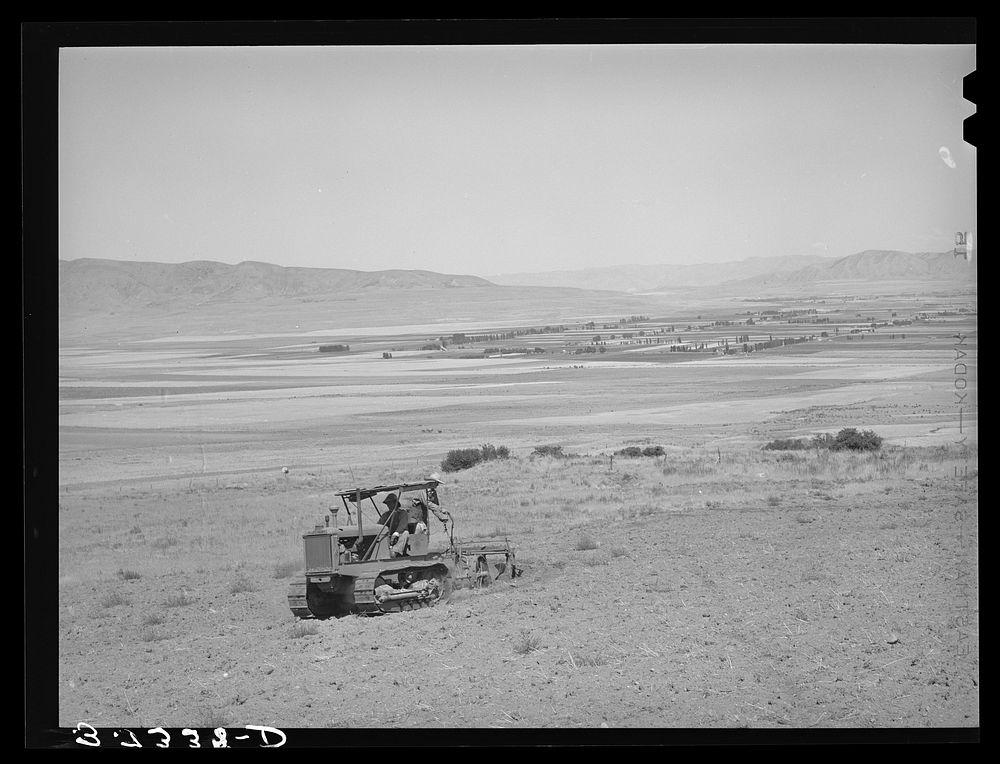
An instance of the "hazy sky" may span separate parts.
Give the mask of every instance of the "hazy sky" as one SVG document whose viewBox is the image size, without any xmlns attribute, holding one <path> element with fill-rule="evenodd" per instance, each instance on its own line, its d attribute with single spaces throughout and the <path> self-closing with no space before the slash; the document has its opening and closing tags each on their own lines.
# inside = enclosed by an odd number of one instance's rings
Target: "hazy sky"
<svg viewBox="0 0 1000 764">
<path fill-rule="evenodd" d="M 481 275 L 633 263 L 686 263 L 796 254 L 847 255 L 868 248 L 939 251 L 951 248 L 956 230 L 975 230 L 976 152 L 962 141 L 962 120 L 975 110 L 962 96 L 962 77 L 975 68 L 975 46 L 927 45 L 547 45 L 521 46 L 153 48 L 65 48 L 60 51 L 60 256 L 179 262 L 197 259 L 363 269 L 414 268 Z"/>
</svg>

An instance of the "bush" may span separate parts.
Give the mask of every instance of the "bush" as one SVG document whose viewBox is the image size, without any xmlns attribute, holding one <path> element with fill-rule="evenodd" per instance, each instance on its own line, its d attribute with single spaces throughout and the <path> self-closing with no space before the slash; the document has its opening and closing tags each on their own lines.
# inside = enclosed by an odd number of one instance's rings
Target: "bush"
<svg viewBox="0 0 1000 764">
<path fill-rule="evenodd" d="M 629 446 L 614 452 L 614 456 L 629 457 L 640 457 L 642 454 L 642 449 L 637 446 Z"/>
<path fill-rule="evenodd" d="M 854 428 L 844 428 L 836 436 L 826 433 L 819 434 L 810 439 L 780 439 L 772 440 L 763 447 L 764 450 L 775 450 L 786 451 L 812 449 L 826 449 L 834 451 L 848 450 L 861 451 L 872 451 L 877 450 L 881 447 L 883 439 L 872 431 L 868 430 L 861 432 Z"/>
<path fill-rule="evenodd" d="M 509 449 L 504 446 L 496 447 L 491 444 L 484 444 L 480 450 L 481 456 L 483 461 L 489 461 L 499 459 L 505 459 L 509 458 Z"/>
<path fill-rule="evenodd" d="M 846 428 L 841 430 L 833 440 L 830 449 L 836 451 L 844 450 L 863 451 L 872 451 L 877 450 L 881 447 L 883 439 L 872 431 L 868 430 L 860 432 L 854 428 Z"/>
<path fill-rule="evenodd" d="M 441 469 L 446 472 L 454 472 L 470 468 L 481 462 L 510 458 L 510 450 L 505 446 L 495 446 L 491 444 L 485 444 L 479 449 L 457 449 L 449 451 L 446 457 L 441 464 Z"/>
<path fill-rule="evenodd" d="M 664 446 L 648 446 L 644 448 L 637 446 L 629 446 L 614 452 L 614 456 L 627 457 L 655 457 L 665 455 Z"/>
<path fill-rule="evenodd" d="M 781 451 L 802 450 L 812 447 L 809 441 L 805 439 L 775 439 L 766 444 L 763 448 L 765 450 L 777 450 Z"/>
<path fill-rule="evenodd" d="M 550 456 L 556 458 L 562 458 L 565 456 L 561 445 L 540 445 L 535 447 L 532 456 Z"/>
<path fill-rule="evenodd" d="M 834 436 L 828 433 L 821 433 L 813 438 L 810 444 L 811 448 L 822 449 L 829 449 L 834 441 Z"/>
<path fill-rule="evenodd" d="M 441 464 L 441 469 L 446 472 L 453 472 L 470 468 L 474 466 L 482 461 L 482 455 L 480 449 L 456 449 L 448 452 L 446 457 Z"/>
</svg>

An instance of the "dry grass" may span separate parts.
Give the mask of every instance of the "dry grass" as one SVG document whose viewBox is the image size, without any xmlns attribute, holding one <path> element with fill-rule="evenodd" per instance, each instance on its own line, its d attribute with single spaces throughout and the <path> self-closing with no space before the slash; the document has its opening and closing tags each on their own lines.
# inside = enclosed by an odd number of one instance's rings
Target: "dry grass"
<svg viewBox="0 0 1000 764">
<path fill-rule="evenodd" d="M 273 575 L 274 579 L 285 579 L 290 577 L 301 570 L 302 564 L 300 560 L 292 560 L 276 564 L 274 568 Z"/>
<path fill-rule="evenodd" d="M 600 653 L 580 653 L 572 651 L 567 651 L 569 661 L 573 668 L 577 669 L 595 667 L 606 665 L 613 661 L 610 657 Z"/>
<path fill-rule="evenodd" d="M 316 623 L 308 621 L 300 621 L 293 624 L 290 633 L 290 638 L 297 639 L 315 635 L 319 633 L 319 627 Z"/>
<path fill-rule="evenodd" d="M 498 594 L 506 590 L 505 584 L 510 579 L 503 579 L 500 581 L 494 582 L 489 585 L 481 587 L 470 585 L 463 585 L 459 588 L 454 589 L 448 597 L 448 604 L 456 604 Z"/>
<path fill-rule="evenodd" d="M 752 447 L 737 447 L 729 451 L 676 449 L 657 460 L 631 460 L 627 470 L 609 469 L 607 461 L 584 456 L 532 461 L 522 457 L 480 465 L 462 473 L 462 481 L 448 486 L 447 502 L 458 511 L 456 537 L 487 536 L 497 529 L 494 508 L 499 499 L 506 508 L 506 530 L 521 552 L 540 553 L 546 548 L 545 540 L 566 535 L 567 528 L 574 530 L 569 543 L 577 552 L 577 544 L 594 549 L 579 535 L 596 524 L 609 526 L 653 514 L 682 511 L 735 510 L 802 506 L 819 498 L 831 502 L 850 499 L 854 493 L 868 495 L 873 488 L 891 487 L 900 480 L 925 479 L 928 474 L 950 474 L 954 465 L 966 465 L 966 453 L 954 447 L 886 447 L 879 453 L 813 451 L 791 454 L 764 452 Z M 968 458 L 974 464 L 976 449 L 969 449 Z"/>
<path fill-rule="evenodd" d="M 180 593 L 169 595 L 163 603 L 165 607 L 181 607 L 189 605 L 195 601 L 185 590 Z"/>
<path fill-rule="evenodd" d="M 229 594 L 235 594 L 253 592 L 257 590 L 256 584 L 246 575 L 241 575 L 232 582 L 229 588 Z"/>
<path fill-rule="evenodd" d="M 578 562 L 598 548 L 597 540 L 609 539 L 598 563 L 623 559 L 627 553 L 620 539 L 605 532 L 646 515 L 705 511 L 707 505 L 726 511 L 776 506 L 790 509 L 789 521 L 795 521 L 798 508 L 813 503 L 817 493 L 863 510 L 860 500 L 901 480 L 934 481 L 968 465 L 970 473 L 976 468 L 977 449 L 937 448 L 886 448 L 879 455 L 806 451 L 783 461 L 778 454 L 745 446 L 723 451 L 675 448 L 657 460 L 631 459 L 627 469 L 588 456 L 530 460 L 524 455 L 482 464 L 456 476 L 441 493 L 447 507 L 455 513 L 457 538 L 507 534 L 518 550 L 518 560 L 535 559 L 553 567 L 562 563 L 550 551 L 557 538 Z M 261 590 L 263 581 L 288 577 L 301 567 L 302 532 L 318 522 L 326 508 L 317 499 L 318 489 L 352 484 L 352 475 L 338 473 L 297 483 L 253 475 L 236 504 L 216 477 L 192 482 L 187 502 L 178 502 L 175 495 L 155 488 L 125 487 L 121 500 L 143 508 L 142 533 L 127 523 L 98 537 L 84 517 L 66 523 L 67 538 L 76 533 L 84 544 L 67 549 L 67 570 L 80 580 L 99 582 L 113 569 L 123 581 L 140 572 L 142 582 L 164 580 L 164 576 L 196 571 L 201 582 L 220 581 L 223 592 Z M 383 483 L 412 478 L 412 466 L 390 465 L 372 470 Z M 110 548 L 109 538 L 151 541 L 137 547 L 132 558 Z M 192 595 L 178 593 L 156 604 L 170 609 L 194 603 Z M 443 548 L 448 541 L 440 526 L 432 527 L 432 547 Z M 495 587 L 480 591 L 458 591 L 452 601 L 491 594 Z M 149 548 L 166 550 L 167 554 L 148 555 Z M 186 529 L 179 521 L 192 517 Z M 234 574 L 237 561 L 246 563 Z"/>
<path fill-rule="evenodd" d="M 167 636 L 157 629 L 153 627 L 148 627 L 143 629 L 140 635 L 141 642 L 155 642 L 167 639 Z"/>
<path fill-rule="evenodd" d="M 170 536 L 156 538 L 150 543 L 150 547 L 156 550 L 161 551 L 165 550 L 178 545 L 180 543 L 176 537 Z"/>
<path fill-rule="evenodd" d="M 514 652 L 520 655 L 526 655 L 532 652 L 539 650 L 542 642 L 540 637 L 534 635 L 527 631 L 523 631 L 520 636 L 515 642 L 513 646 Z"/>
<path fill-rule="evenodd" d="M 119 569 L 117 573 L 118 578 L 124 581 L 137 580 L 141 578 L 141 574 L 133 570 Z"/>
<path fill-rule="evenodd" d="M 124 595 L 118 591 L 114 591 L 104 596 L 100 602 L 101 607 L 108 608 L 130 605 L 130 600 Z"/>
</svg>

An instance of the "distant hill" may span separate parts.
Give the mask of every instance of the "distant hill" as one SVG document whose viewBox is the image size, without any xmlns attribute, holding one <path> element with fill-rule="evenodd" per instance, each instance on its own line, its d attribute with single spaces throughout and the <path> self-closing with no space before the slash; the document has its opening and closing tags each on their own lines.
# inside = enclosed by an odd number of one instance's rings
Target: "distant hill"
<svg viewBox="0 0 1000 764">
<path fill-rule="evenodd" d="M 841 258 L 810 255 L 754 258 L 738 261 L 689 265 L 628 265 L 532 273 L 509 273 L 489 277 L 495 284 L 613 290 L 634 293 L 667 292 L 681 288 L 732 286 L 741 287 L 804 286 L 827 281 L 903 281 L 907 280 L 956 281 L 974 278 L 975 266 L 949 253 L 912 253 L 890 250 L 868 250 Z"/>
<path fill-rule="evenodd" d="M 107 312 L 121 309 L 226 302 L 240 303 L 269 297 L 302 298 L 336 297 L 369 289 L 452 288 L 493 286 L 490 281 L 474 276 L 444 274 L 419 270 L 360 271 L 356 270 L 288 267 L 258 262 L 245 262 L 233 265 L 210 261 L 197 261 L 175 264 L 89 259 L 59 261 L 59 303 L 61 311 L 82 311 Z"/>
<path fill-rule="evenodd" d="M 819 256 L 803 255 L 744 259 L 739 261 L 685 265 L 627 265 L 529 273 L 512 273 L 490 276 L 490 280 L 497 284 L 533 286 L 566 287 L 636 292 L 683 287 L 712 286 L 722 280 L 739 280 L 766 274 L 783 273 L 832 262 L 832 258 Z"/>
<path fill-rule="evenodd" d="M 788 272 L 764 274 L 740 281 L 748 287 L 785 286 L 805 286 L 824 282 L 857 281 L 871 282 L 888 281 L 959 281 L 975 279 L 975 264 L 954 256 L 953 252 L 931 253 L 927 252 L 913 253 L 891 250 L 867 250 L 852 255 Z"/>
</svg>

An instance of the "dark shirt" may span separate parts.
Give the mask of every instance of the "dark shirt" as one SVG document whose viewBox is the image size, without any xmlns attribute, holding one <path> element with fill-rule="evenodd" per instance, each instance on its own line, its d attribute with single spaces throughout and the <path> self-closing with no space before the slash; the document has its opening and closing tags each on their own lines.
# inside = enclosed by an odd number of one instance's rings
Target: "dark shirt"
<svg viewBox="0 0 1000 764">
<path fill-rule="evenodd" d="M 407 529 L 408 520 L 408 516 L 407 512 L 397 505 L 394 509 L 388 510 L 380 516 L 379 523 L 385 525 L 389 534 L 400 532 Z"/>
<path fill-rule="evenodd" d="M 415 524 L 420 523 L 427 524 L 428 512 L 426 505 L 419 499 L 410 499 L 411 505 L 408 510 L 409 524 Z"/>
</svg>

